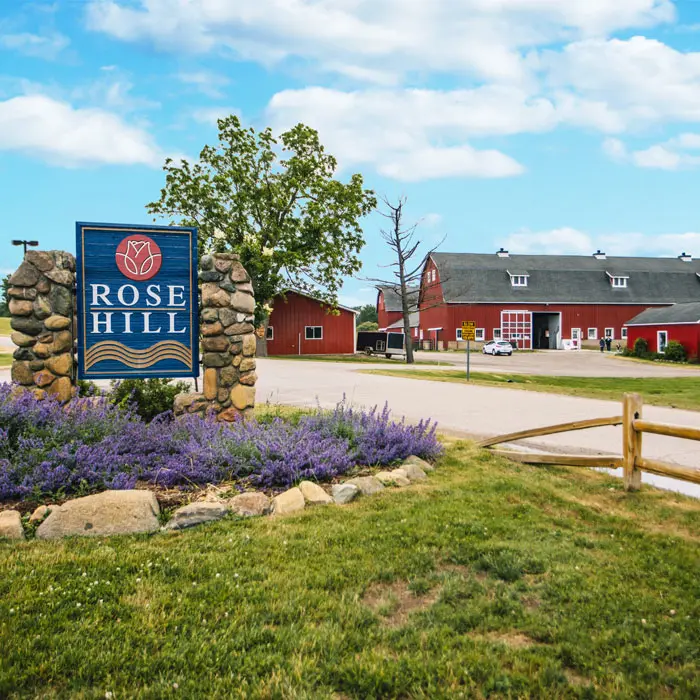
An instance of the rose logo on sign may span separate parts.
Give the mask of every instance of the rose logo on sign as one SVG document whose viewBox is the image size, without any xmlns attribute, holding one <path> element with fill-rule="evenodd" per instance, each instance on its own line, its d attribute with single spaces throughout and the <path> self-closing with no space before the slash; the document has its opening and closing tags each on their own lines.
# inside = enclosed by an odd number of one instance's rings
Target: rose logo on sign
<svg viewBox="0 0 700 700">
<path fill-rule="evenodd" d="M 162 253 L 157 243 L 148 236 L 135 234 L 123 239 L 116 249 L 116 263 L 119 270 L 125 277 L 134 281 L 144 281 L 152 278 L 159 272 L 162 262 Z"/>
</svg>

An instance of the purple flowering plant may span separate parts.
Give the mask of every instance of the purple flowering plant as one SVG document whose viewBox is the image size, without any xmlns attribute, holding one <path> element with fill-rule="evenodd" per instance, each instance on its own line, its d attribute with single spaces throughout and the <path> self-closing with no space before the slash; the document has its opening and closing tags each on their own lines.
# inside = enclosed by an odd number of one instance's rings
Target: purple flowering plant
<svg viewBox="0 0 700 700">
<path fill-rule="evenodd" d="M 192 414 L 175 421 L 170 414 L 163 414 L 148 423 L 130 408 L 113 404 L 108 396 L 79 397 L 64 407 L 51 397 L 41 400 L 8 384 L 0 384 L 0 500 L 25 499 L 87 493 L 104 489 L 131 489 L 138 481 L 166 487 L 187 488 L 232 480 L 262 488 L 288 487 L 303 479 L 328 481 L 360 465 L 376 466 L 392 464 L 413 454 L 432 460 L 441 453 L 434 422 L 424 421 L 415 426 L 392 420 L 388 407 L 366 411 L 348 406 L 343 400 L 333 411 L 316 410 L 293 420 L 277 416 L 224 424 Z"/>
</svg>

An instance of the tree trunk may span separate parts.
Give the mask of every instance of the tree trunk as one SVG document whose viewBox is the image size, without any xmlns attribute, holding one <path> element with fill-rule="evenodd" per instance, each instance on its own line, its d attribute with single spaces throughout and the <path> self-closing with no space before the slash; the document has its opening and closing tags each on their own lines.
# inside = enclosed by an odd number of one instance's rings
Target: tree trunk
<svg viewBox="0 0 700 700">
<path fill-rule="evenodd" d="M 269 315 L 263 321 L 262 325 L 256 328 L 256 357 L 268 357 L 267 342 L 267 331 L 269 324 Z"/>
<path fill-rule="evenodd" d="M 399 256 L 399 275 L 401 291 L 402 310 L 406 356 L 406 364 L 414 364 L 413 346 L 410 323 L 410 310 L 408 297 L 408 293 L 404 263 L 402 256 Z"/>
</svg>

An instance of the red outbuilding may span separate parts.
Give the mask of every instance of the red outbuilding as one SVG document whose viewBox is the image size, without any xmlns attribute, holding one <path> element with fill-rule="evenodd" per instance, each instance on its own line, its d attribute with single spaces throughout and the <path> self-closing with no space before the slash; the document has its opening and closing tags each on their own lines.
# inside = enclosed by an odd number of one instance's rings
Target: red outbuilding
<svg viewBox="0 0 700 700">
<path fill-rule="evenodd" d="M 499 339 L 509 340 L 522 349 L 579 349 L 583 346 L 597 347 L 602 337 L 626 344 L 628 320 L 648 308 L 700 300 L 700 263 L 684 253 L 676 258 L 610 257 L 599 251 L 590 256 L 528 255 L 511 255 L 501 248 L 496 254 L 434 253 L 429 256 L 423 270 L 419 302 L 420 316 L 420 338 L 439 350 L 454 347 L 461 338 L 462 321 L 475 322 L 477 342 Z"/>
<path fill-rule="evenodd" d="M 318 299 L 297 291 L 289 291 L 274 298 L 267 333 L 267 344 L 268 354 L 272 356 L 283 355 L 353 354 L 355 350 L 356 326 L 356 311 L 343 306 L 338 306 L 338 315 L 332 314 L 330 308 Z"/>
<path fill-rule="evenodd" d="M 699 357 L 700 339 L 700 302 L 678 304 L 664 308 L 648 309 L 635 317 L 625 324 L 628 329 L 628 342 L 630 347 L 634 347 L 635 341 L 639 338 L 646 340 L 649 352 L 663 353 L 669 341 L 675 341 L 681 343 L 685 349 L 688 358 Z"/>
<path fill-rule="evenodd" d="M 400 293 L 400 288 L 398 286 L 386 286 L 378 288 L 377 305 L 378 327 L 380 331 L 384 331 L 397 322 L 402 320 L 402 305 Z M 419 289 L 413 287 L 409 289 L 409 311 L 413 312 L 417 311 L 417 305 Z"/>
</svg>

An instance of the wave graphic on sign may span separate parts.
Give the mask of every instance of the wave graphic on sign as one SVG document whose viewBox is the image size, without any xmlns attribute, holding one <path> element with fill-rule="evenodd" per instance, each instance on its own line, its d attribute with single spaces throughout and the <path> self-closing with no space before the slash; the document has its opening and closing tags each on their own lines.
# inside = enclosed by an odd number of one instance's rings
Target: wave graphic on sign
<svg viewBox="0 0 700 700">
<path fill-rule="evenodd" d="M 106 360 L 115 360 L 131 368 L 140 369 L 147 368 L 161 361 L 171 359 L 182 363 L 192 369 L 192 358 L 190 349 L 185 345 L 179 342 L 171 340 L 162 341 L 142 350 L 134 349 L 116 341 L 102 341 L 89 348 L 85 354 L 85 368 L 88 369 L 99 362 Z"/>
</svg>

